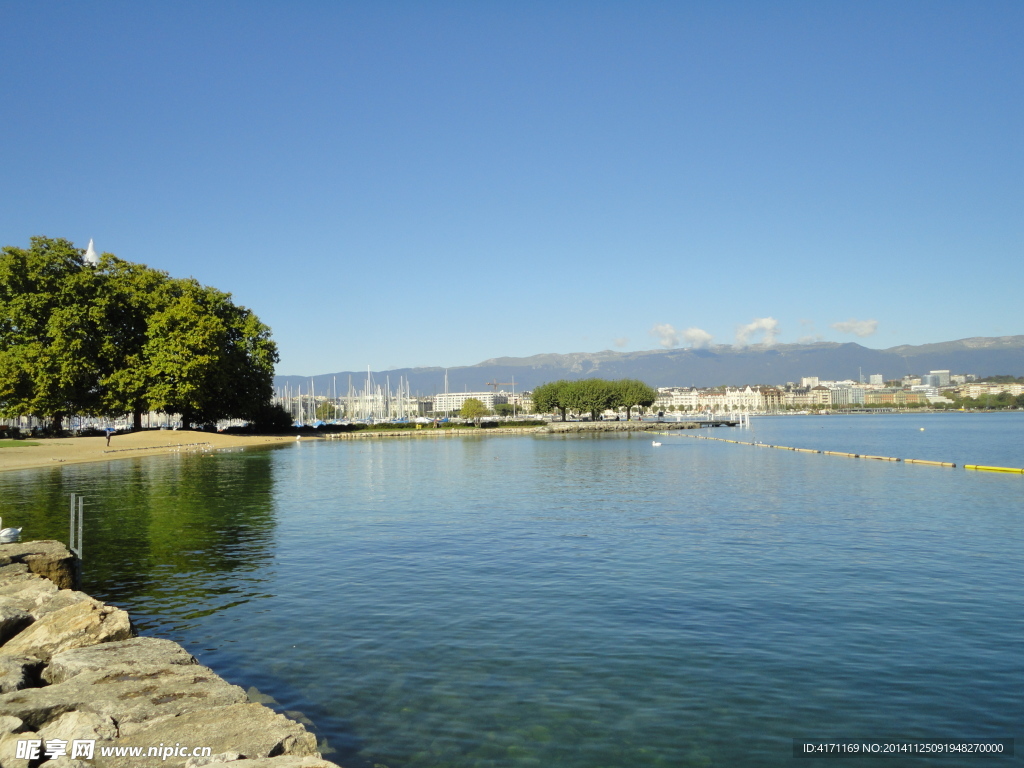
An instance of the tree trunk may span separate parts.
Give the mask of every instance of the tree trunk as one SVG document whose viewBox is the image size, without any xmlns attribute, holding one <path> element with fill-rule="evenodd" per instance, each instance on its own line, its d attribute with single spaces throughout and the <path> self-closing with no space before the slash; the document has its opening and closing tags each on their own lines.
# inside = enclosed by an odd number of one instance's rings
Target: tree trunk
<svg viewBox="0 0 1024 768">
<path fill-rule="evenodd" d="M 142 431 L 142 412 L 141 408 L 138 408 L 133 411 L 133 431 Z"/>
<path fill-rule="evenodd" d="M 50 428 L 54 435 L 60 435 L 62 432 L 62 426 L 63 414 L 57 413 L 52 416 L 52 420 Z"/>
</svg>

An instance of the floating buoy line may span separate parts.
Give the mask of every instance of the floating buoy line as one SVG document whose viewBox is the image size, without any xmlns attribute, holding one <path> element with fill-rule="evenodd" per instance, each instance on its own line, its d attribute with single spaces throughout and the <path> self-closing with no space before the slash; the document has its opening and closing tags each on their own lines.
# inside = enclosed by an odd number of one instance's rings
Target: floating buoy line
<svg viewBox="0 0 1024 768">
<path fill-rule="evenodd" d="M 695 439 L 716 441 L 756 447 L 802 452 L 844 457 L 935 466 L 951 468 L 957 468 L 957 463 L 917 459 L 904 459 L 892 457 L 831 451 L 775 445 L 758 442 L 751 442 L 700 435 L 693 435 L 676 432 L 660 432 L 651 434 L 667 435 Z M 971 464 L 966 464 L 962 466 L 966 470 L 1018 474 L 1024 475 L 1024 468 L 997 467 Z"/>
</svg>

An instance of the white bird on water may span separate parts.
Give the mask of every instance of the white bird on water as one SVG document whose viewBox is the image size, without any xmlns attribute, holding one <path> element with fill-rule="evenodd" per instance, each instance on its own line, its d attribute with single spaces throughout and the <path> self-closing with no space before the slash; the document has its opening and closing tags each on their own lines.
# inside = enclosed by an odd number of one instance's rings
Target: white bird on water
<svg viewBox="0 0 1024 768">
<path fill-rule="evenodd" d="M 652 441 L 652 446 L 657 447 L 659 447 L 663 444 L 660 442 L 656 441 Z"/>
<path fill-rule="evenodd" d="M 20 527 L 16 528 L 10 527 L 8 528 L 0 528 L 0 544 L 15 543 L 20 539 L 21 531 L 24 529 Z M 0 518 L 0 526 L 2 526 L 2 518 Z"/>
</svg>

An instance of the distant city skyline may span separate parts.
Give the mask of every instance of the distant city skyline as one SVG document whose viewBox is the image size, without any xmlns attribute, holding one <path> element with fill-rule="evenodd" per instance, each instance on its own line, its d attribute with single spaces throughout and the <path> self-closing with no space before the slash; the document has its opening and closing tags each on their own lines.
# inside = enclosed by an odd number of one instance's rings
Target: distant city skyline
<svg viewBox="0 0 1024 768">
<path fill-rule="evenodd" d="M 819 340 L 856 342 L 872 349 L 1020 333 L 1018 281 L 1009 277 L 1024 254 L 1023 56 L 1024 8 L 1020 3 L 698 4 L 520 4 L 182 3 L 162 7 L 116 2 L 100 5 L 4 3 L 0 31 L 6 59 L 0 78 L 8 119 L 1 124 L 0 244 L 25 247 L 33 234 L 63 238 L 229 291 L 271 327 L 282 354 L 278 374 L 310 375 L 329 371 L 472 365 L 492 357 Z"/>
</svg>

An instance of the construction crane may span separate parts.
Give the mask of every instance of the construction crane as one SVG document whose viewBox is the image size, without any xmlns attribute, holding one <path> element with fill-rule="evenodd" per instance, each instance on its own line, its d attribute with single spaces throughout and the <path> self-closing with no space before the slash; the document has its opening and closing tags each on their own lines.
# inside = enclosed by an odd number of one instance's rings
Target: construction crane
<svg viewBox="0 0 1024 768">
<path fill-rule="evenodd" d="M 491 386 L 497 393 L 499 386 L 515 386 L 515 382 L 499 382 L 495 381 L 485 383 L 486 386 Z"/>
</svg>

